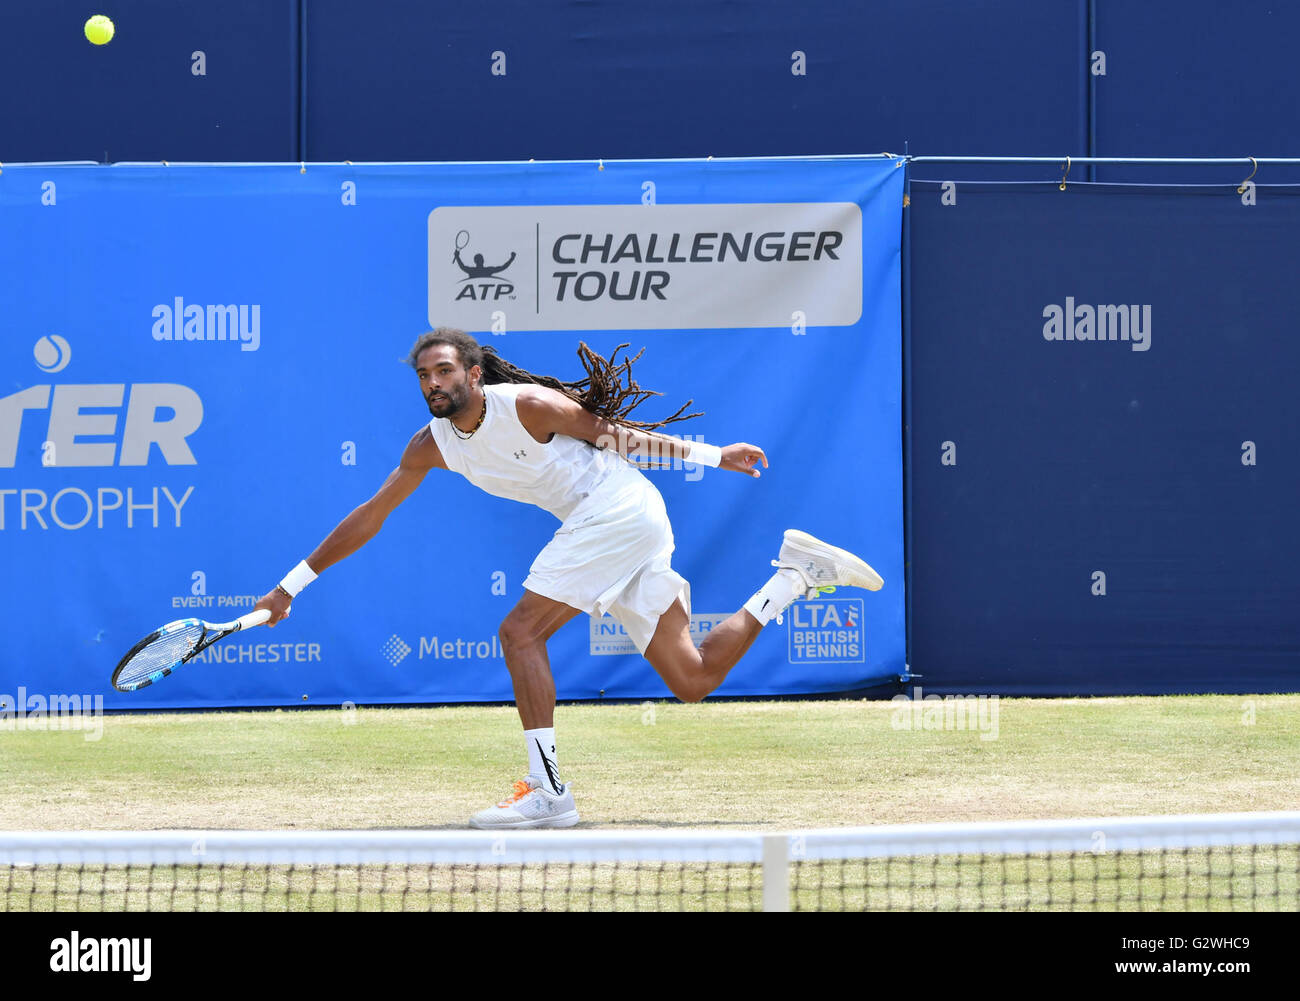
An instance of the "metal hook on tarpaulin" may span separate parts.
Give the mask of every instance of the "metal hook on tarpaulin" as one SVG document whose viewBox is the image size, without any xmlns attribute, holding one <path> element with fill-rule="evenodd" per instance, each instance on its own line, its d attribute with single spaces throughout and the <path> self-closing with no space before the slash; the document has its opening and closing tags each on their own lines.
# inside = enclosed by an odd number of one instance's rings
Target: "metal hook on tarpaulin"
<svg viewBox="0 0 1300 1001">
<path fill-rule="evenodd" d="M 1252 164 L 1252 172 L 1242 183 L 1237 189 L 1238 194 L 1243 194 L 1247 191 L 1247 186 L 1251 181 L 1257 172 L 1258 166 L 1256 159 L 1252 157 L 1248 157 Z"/>
<path fill-rule="evenodd" d="M 1067 187 L 1066 182 L 1071 165 L 1071 158 L 1067 155 L 1064 171 L 1059 186 L 1059 190 L 1065 191 Z"/>
</svg>

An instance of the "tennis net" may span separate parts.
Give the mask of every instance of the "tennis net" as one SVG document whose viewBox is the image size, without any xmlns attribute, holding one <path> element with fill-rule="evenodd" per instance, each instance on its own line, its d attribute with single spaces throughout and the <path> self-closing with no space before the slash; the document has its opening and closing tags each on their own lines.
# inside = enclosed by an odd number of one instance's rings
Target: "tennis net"
<svg viewBox="0 0 1300 1001">
<path fill-rule="evenodd" d="M 0 911 L 159 911 L 762 910 L 783 911 L 972 910 L 1215 911 L 1300 909 L 1300 813 L 1254 813 L 1007 823 L 901 825 L 775 833 L 710 831 L 531 831 L 503 833 L 444 831 L 350 831 L 0 832 Z"/>
</svg>

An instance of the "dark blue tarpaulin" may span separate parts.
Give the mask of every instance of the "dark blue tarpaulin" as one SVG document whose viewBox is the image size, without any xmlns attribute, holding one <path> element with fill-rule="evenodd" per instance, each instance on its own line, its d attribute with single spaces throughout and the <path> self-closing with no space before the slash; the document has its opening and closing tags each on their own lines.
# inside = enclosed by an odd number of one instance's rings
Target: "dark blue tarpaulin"
<svg viewBox="0 0 1300 1001">
<path fill-rule="evenodd" d="M 1196 188 L 913 182 L 910 205 L 910 379 L 911 666 L 930 692 L 1029 694 L 1293 691 L 1300 682 L 1299 527 L 1295 514 L 1300 488 L 1300 339 L 1296 338 L 1294 253 L 1300 230 L 1300 189 Z"/>
</svg>

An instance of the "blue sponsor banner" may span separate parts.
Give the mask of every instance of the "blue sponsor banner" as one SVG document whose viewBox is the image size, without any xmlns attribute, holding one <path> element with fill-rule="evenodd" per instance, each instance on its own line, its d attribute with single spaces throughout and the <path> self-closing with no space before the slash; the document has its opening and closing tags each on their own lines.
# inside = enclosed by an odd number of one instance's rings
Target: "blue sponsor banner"
<svg viewBox="0 0 1300 1001">
<path fill-rule="evenodd" d="M 1070 184 L 911 183 L 910 193 L 910 362 L 911 666 L 935 694 L 990 693 L 1032 695 L 1295 691 L 1300 678 L 1300 586 L 1297 580 L 1300 425 L 1295 416 L 1300 344 L 1295 335 L 1293 254 L 1300 223 L 1300 190 L 1287 187 L 1170 187 Z"/>
<path fill-rule="evenodd" d="M 745 440 L 764 447 L 772 463 L 759 479 L 686 465 L 646 473 L 664 495 L 677 539 L 674 565 L 692 584 L 692 635 L 700 641 L 769 577 L 784 529 L 795 526 L 863 555 L 887 580 L 883 592 L 838 592 L 767 628 L 718 692 L 724 696 L 832 692 L 877 685 L 904 671 L 900 409 L 899 248 L 904 170 L 895 158 L 815 160 L 403 165 L 5 166 L 0 182 L 4 386 L 0 398 L 0 528 L 7 635 L 0 656 L 0 702 L 16 693 L 104 695 L 107 709 L 513 700 L 497 632 L 536 556 L 559 525 L 546 511 L 486 495 L 454 473 L 434 470 L 367 546 L 320 576 L 281 625 L 231 636 L 164 681 L 131 695 L 109 690 L 108 675 L 129 646 L 163 622 L 192 616 L 221 623 L 244 613 L 386 477 L 429 414 L 404 356 L 430 324 L 458 322 L 522 368 L 575 380 L 579 340 L 605 354 L 630 342 L 640 385 L 663 392 L 637 414 L 661 419 L 688 401 L 705 415 L 673 430 L 719 444 Z M 661 697 L 669 692 L 618 626 L 578 616 L 548 646 L 560 699 Z"/>
</svg>

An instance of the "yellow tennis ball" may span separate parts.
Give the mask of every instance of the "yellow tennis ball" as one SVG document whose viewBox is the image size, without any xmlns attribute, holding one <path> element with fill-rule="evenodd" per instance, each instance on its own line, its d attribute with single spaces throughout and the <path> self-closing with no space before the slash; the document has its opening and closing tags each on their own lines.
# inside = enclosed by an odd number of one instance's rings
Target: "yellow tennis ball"
<svg viewBox="0 0 1300 1001">
<path fill-rule="evenodd" d="M 107 44 L 114 36 L 115 30 L 113 22 L 105 15 L 94 15 L 87 20 L 84 27 L 85 38 L 93 44 L 98 45 Z"/>
</svg>

